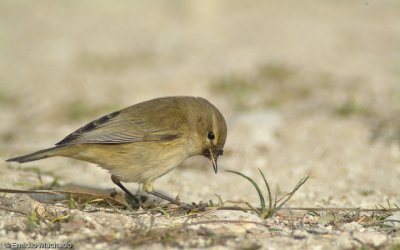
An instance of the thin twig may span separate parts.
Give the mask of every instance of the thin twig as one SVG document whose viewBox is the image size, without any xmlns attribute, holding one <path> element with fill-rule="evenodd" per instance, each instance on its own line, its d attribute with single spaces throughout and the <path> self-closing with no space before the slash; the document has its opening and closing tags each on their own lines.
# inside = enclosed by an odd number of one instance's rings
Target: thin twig
<svg viewBox="0 0 400 250">
<path fill-rule="evenodd" d="M 381 206 L 383 208 L 369 208 L 339 207 L 296 207 L 283 207 L 279 210 L 294 211 L 320 211 L 324 212 L 325 211 L 338 212 L 342 211 L 369 212 L 393 212 L 400 211 L 399 205 L 395 204 L 396 208 L 385 208 Z M 100 196 L 96 194 L 58 190 L 26 190 L 8 189 L 0 188 L 0 192 L 7 193 L 16 193 L 31 194 L 29 193 L 38 194 L 55 194 L 53 195 L 62 194 L 90 195 L 101 199 L 105 199 L 113 201 L 125 207 L 127 205 L 120 202 L 120 201 L 108 196 Z M 233 206 L 221 206 L 217 207 L 207 208 L 207 210 L 232 210 L 251 211 L 251 209 L 245 207 Z M 242 204 L 247 205 L 247 202 L 241 201 L 236 201 L 228 200 L 223 203 Z M 2 210 L 8 210 L 3 208 L 5 207 L 0 207 Z M 16 211 L 10 211 L 13 212 L 18 212 Z"/>
<path fill-rule="evenodd" d="M 104 199 L 108 201 L 112 201 L 124 207 L 127 207 L 127 205 L 120 201 L 112 197 L 90 193 L 72 191 L 58 190 L 28 190 L 8 189 L 0 188 L 0 193 L 11 193 L 32 194 L 48 194 L 57 195 L 62 194 L 77 195 L 81 195 L 81 196 L 85 195 L 94 197 L 98 199 Z"/>
<path fill-rule="evenodd" d="M 335 212 L 346 211 L 373 212 L 395 212 L 400 210 L 397 208 L 389 208 L 391 209 L 385 208 L 380 209 L 376 208 L 360 208 L 342 207 L 344 208 L 336 207 L 330 207 L 326 208 L 316 207 L 282 207 L 284 208 L 280 208 L 280 210 L 291 211 L 319 211 L 326 212 L 324 211 Z M 251 209 L 242 207 L 234 206 L 224 206 L 217 209 L 220 210 L 234 210 L 251 211 Z"/>
</svg>

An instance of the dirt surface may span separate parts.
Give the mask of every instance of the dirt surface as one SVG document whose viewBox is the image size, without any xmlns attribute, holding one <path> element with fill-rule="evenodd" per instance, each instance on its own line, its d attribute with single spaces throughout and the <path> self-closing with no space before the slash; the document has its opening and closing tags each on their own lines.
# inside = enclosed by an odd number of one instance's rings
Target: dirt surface
<svg viewBox="0 0 400 250">
<path fill-rule="evenodd" d="M 152 98 L 175 95 L 202 96 L 214 103 L 225 116 L 228 124 L 228 137 L 224 155 L 219 162 L 221 170 L 216 176 L 209 161 L 203 157 L 191 157 L 184 164 L 155 182 L 155 188 L 188 203 L 192 202 L 213 204 L 205 209 L 183 210 L 163 203 L 137 209 L 122 207 L 112 203 L 98 204 L 99 200 L 81 201 L 67 196 L 46 202 L 33 195 L 2 193 L 0 197 L 0 249 L 18 243 L 52 243 L 77 249 L 157 249 L 196 248 L 219 249 L 400 249 L 400 217 L 398 209 L 400 202 L 400 54 L 400 2 L 395 0 L 363 1 L 227 1 L 123 1 L 115 2 L 47 1 L 0 1 L 0 188 L 24 190 L 52 184 L 58 188 L 69 183 L 86 186 L 95 190 L 115 188 L 107 172 L 91 164 L 64 158 L 54 158 L 22 165 L 5 163 L 5 159 L 49 147 L 85 123 L 106 113 Z M 273 193 L 280 197 L 291 191 L 302 177 L 311 176 L 280 211 L 269 219 L 260 218 L 254 211 L 242 211 L 246 206 L 243 201 L 259 207 L 259 197 L 250 182 L 239 176 L 222 170 L 236 170 L 254 179 L 266 194 L 264 183 L 258 168 L 265 174 Z M 242 210 L 218 210 L 218 204 L 226 207 L 239 206 Z M 372 211 L 348 210 L 344 208 L 368 208 Z M 138 190 L 138 184 L 126 184 L 133 191 Z M 306 210 L 288 210 L 295 208 L 313 208 Z"/>
</svg>

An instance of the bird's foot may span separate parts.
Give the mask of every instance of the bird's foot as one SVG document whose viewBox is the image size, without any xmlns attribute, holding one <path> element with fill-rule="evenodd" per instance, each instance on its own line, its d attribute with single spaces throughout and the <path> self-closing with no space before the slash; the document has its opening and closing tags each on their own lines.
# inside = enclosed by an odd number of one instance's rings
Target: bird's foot
<svg viewBox="0 0 400 250">
<path fill-rule="evenodd" d="M 198 203 L 193 202 L 189 204 L 181 203 L 183 204 L 179 207 L 181 208 L 190 211 L 205 211 L 208 206 L 208 203 L 205 203 L 201 201 Z"/>
</svg>

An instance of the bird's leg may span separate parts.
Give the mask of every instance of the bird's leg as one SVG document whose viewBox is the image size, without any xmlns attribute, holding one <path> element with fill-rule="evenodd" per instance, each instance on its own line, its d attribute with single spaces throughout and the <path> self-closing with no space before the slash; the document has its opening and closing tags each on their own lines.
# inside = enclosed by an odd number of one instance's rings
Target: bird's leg
<svg viewBox="0 0 400 250">
<path fill-rule="evenodd" d="M 118 186 L 127 194 L 136 202 L 138 203 L 136 204 L 140 204 L 140 202 L 138 198 L 136 198 L 138 197 L 134 195 L 124 186 L 123 186 L 119 178 L 114 175 L 111 175 L 111 179 L 115 185 L 116 184 Z"/>
<path fill-rule="evenodd" d="M 144 191 L 150 194 L 165 200 L 173 204 L 175 204 L 181 207 L 186 208 L 186 205 L 168 196 L 161 193 L 157 192 L 153 190 L 152 183 L 151 181 L 146 181 L 148 182 L 144 182 L 143 187 Z M 136 202 L 139 204 L 140 204 L 138 198 L 134 195 L 123 185 L 118 177 L 114 175 L 111 175 L 111 179 L 115 185 L 116 184 L 118 186 Z"/>
<path fill-rule="evenodd" d="M 152 186 L 152 182 L 151 181 L 147 181 L 143 183 L 143 187 L 144 191 L 145 191 L 150 194 L 165 200 L 171 202 L 169 203 L 175 204 L 181 207 L 185 207 L 185 205 L 177 200 L 170 197 L 161 193 L 154 191 Z"/>
</svg>

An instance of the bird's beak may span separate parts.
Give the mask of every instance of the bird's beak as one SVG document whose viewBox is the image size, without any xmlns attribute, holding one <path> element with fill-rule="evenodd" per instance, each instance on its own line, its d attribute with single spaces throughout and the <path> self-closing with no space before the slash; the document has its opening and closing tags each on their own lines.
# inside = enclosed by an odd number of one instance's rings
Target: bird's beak
<svg viewBox="0 0 400 250">
<path fill-rule="evenodd" d="M 215 153 L 210 149 L 209 151 L 210 159 L 212 163 L 215 173 L 217 174 L 218 170 L 217 159 L 217 155 L 215 155 Z"/>
</svg>

